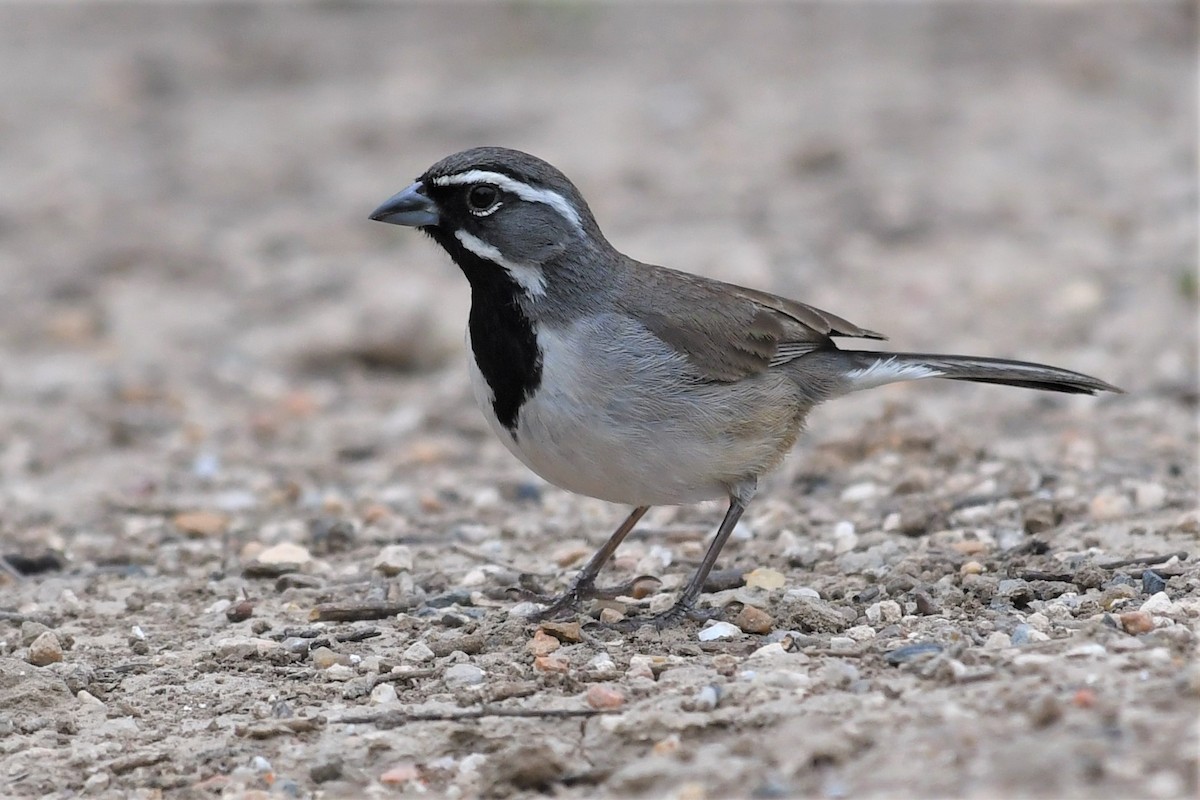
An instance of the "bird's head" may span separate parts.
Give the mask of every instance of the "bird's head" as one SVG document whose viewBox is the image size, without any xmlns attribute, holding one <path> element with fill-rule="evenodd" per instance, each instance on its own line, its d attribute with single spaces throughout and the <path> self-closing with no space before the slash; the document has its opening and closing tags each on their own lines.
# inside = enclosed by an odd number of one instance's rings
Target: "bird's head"
<svg viewBox="0 0 1200 800">
<path fill-rule="evenodd" d="M 565 253 L 591 249 L 589 245 L 607 245 L 579 191 L 559 170 L 534 156 L 512 149 L 485 147 L 460 152 L 438 161 L 409 186 L 386 201 L 370 215 L 373 220 L 422 229 L 436 240 L 472 280 L 483 270 L 503 269 L 528 294 L 535 297 L 545 292 L 546 268 Z"/>
</svg>

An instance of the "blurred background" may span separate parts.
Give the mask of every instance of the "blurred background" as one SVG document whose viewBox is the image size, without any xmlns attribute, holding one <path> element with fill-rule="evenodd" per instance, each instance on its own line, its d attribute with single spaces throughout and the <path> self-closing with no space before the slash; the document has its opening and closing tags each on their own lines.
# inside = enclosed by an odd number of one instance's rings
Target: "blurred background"
<svg viewBox="0 0 1200 800">
<path fill-rule="evenodd" d="M 0 502 L 18 518 L 57 509 L 98 513 L 95 498 L 213 476 L 217 465 L 298 462 L 319 474 L 343 451 L 387 452 L 421 426 L 482 431 L 469 401 L 461 341 L 469 299 L 465 280 L 424 236 L 367 221 L 369 211 L 446 153 L 485 143 L 522 148 L 555 163 L 579 185 L 613 243 L 638 258 L 789 294 L 891 335 L 893 346 L 1045 360 L 1102 376 L 1149 400 L 1123 408 L 1150 421 L 1162 403 L 1195 403 L 1197 206 L 1195 5 L 1186 2 L 1040 5 L 906 4 L 599 5 L 582 3 L 325 4 L 202 4 L 4 5 L 0 10 L 0 358 Z M 965 387 L 920 395 L 919 415 L 1021 423 L 1039 396 Z M 854 398 L 827 423 L 878 413 L 879 400 Z"/>
</svg>

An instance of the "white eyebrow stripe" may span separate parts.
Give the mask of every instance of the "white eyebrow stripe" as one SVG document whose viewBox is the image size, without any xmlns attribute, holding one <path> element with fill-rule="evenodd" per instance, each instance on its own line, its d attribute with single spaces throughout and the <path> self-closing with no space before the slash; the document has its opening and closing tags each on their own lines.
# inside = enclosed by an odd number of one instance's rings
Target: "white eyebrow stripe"
<svg viewBox="0 0 1200 800">
<path fill-rule="evenodd" d="M 464 172 L 432 178 L 432 182 L 439 186 L 485 183 L 492 184 L 527 201 L 542 203 L 551 207 L 578 229 L 582 230 L 582 224 L 578 213 L 562 195 L 549 189 L 538 189 L 501 173 L 481 170 L 469 170 Z"/>
<path fill-rule="evenodd" d="M 455 231 L 455 236 L 465 248 L 477 256 L 492 262 L 506 270 L 520 286 L 532 297 L 540 297 L 545 295 L 545 276 L 540 266 L 509 261 L 502 255 L 498 249 L 466 231 L 461 229 Z"/>
</svg>

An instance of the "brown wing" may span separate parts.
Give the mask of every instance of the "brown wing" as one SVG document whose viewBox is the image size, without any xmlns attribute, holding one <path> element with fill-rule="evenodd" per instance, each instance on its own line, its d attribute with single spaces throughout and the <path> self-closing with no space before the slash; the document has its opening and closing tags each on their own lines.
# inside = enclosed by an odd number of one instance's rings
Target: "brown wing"
<svg viewBox="0 0 1200 800">
<path fill-rule="evenodd" d="M 667 344 L 687 357 L 705 380 L 733 382 L 791 360 L 831 342 L 831 335 L 880 339 L 884 336 L 857 326 L 837 316 L 805 304 L 760 291 L 660 267 L 634 263 L 638 290 L 622 292 L 621 306 Z M 660 301 L 664 296 L 674 299 L 669 306 Z"/>
</svg>

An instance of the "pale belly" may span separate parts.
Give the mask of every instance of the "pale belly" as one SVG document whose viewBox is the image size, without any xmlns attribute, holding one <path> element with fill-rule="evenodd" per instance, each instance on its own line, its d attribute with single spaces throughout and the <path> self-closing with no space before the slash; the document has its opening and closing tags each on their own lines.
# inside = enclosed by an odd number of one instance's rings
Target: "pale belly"
<svg viewBox="0 0 1200 800">
<path fill-rule="evenodd" d="M 614 326 L 631 324 L 619 319 L 600 319 L 565 330 L 538 333 L 543 354 L 541 385 L 520 409 L 515 435 L 498 422 L 492 409 L 490 388 L 471 358 L 471 377 L 476 399 L 496 434 L 521 461 L 546 480 L 569 491 L 628 505 L 671 505 L 729 496 L 736 486 L 774 466 L 793 442 L 798 425 L 793 387 L 782 377 L 765 375 L 733 385 L 700 385 L 686 381 L 686 362 L 656 339 L 647 338 L 636 347 L 614 347 L 615 340 L 628 344 L 644 334 L 637 328 L 615 331 Z"/>
</svg>

